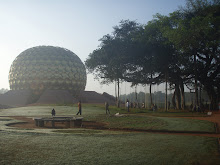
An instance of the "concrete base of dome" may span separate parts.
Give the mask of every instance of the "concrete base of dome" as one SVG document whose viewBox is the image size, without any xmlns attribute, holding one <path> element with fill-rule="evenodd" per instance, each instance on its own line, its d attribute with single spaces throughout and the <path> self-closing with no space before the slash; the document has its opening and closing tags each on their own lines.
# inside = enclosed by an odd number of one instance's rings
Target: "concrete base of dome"
<svg viewBox="0 0 220 165">
<path fill-rule="evenodd" d="M 64 90 L 46 90 L 40 97 L 38 101 L 35 103 L 40 104 L 67 104 L 76 103 L 77 101 L 77 99 L 72 96 L 69 92 L 70 91 Z"/>
<path fill-rule="evenodd" d="M 4 105 L 13 106 L 25 106 L 27 103 L 28 99 L 31 95 L 31 92 L 28 90 L 11 90 L 5 93 L 6 94 L 1 94 L 0 97 L 0 104 Z"/>
<path fill-rule="evenodd" d="M 78 98 L 74 98 L 67 90 L 47 90 L 43 92 L 43 93 L 36 102 L 32 103 L 35 104 L 72 104 L 77 103 L 80 99 L 82 103 L 91 103 L 104 104 L 107 100 L 111 106 L 115 104 L 115 98 L 112 96 L 106 93 L 100 94 L 94 91 L 83 91 Z M 29 102 L 31 95 L 31 91 L 27 90 L 11 90 L 6 93 L 0 95 L 0 104 L 4 105 L 13 106 L 25 106 L 30 103 Z"/>
</svg>

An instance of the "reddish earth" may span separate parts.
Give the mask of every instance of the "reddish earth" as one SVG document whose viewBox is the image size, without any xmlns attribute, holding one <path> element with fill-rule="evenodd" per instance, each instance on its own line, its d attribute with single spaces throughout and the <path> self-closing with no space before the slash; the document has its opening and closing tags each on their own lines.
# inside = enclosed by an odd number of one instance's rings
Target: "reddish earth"
<svg viewBox="0 0 220 165">
<path fill-rule="evenodd" d="M 186 135 L 197 136 L 201 136 L 216 137 L 220 138 L 219 130 L 220 122 L 220 112 L 218 111 L 219 112 L 214 112 L 211 116 L 207 117 L 183 117 L 186 118 L 211 121 L 212 122 L 217 123 L 217 127 L 218 133 L 216 134 L 209 134 L 187 133 L 182 133 L 164 132 L 154 132 L 152 133 L 167 134 Z M 15 117 L 11 117 L 18 120 L 24 121 L 24 123 L 16 123 L 10 126 L 19 128 L 32 129 L 40 129 L 51 128 L 51 123 L 47 123 L 46 122 L 45 127 L 39 127 L 35 126 L 35 123 L 33 119 L 31 118 L 25 117 L 21 117 L 17 116 Z M 83 121 L 83 128 L 98 129 L 107 129 L 105 123 L 94 122 L 90 121 Z M 56 128 L 65 128 L 65 124 L 63 123 L 56 123 Z M 139 132 L 140 131 L 134 130 L 126 130 L 112 129 L 110 130 L 121 131 L 135 131 Z"/>
</svg>

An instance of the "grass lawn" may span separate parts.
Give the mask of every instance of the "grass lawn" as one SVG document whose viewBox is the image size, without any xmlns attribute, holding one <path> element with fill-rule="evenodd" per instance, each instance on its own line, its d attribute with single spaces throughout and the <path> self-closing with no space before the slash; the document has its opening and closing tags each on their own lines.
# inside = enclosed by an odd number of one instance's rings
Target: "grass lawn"
<svg viewBox="0 0 220 165">
<path fill-rule="evenodd" d="M 51 116 L 51 110 L 54 108 L 56 111 L 56 115 L 74 115 L 77 113 L 78 109 L 77 104 L 73 104 L 75 105 L 63 105 L 57 106 L 59 105 L 35 106 L 30 106 L 17 108 L 5 109 L 0 109 L 0 116 Z M 149 116 L 172 117 L 185 117 L 202 116 L 206 116 L 205 114 L 179 111 L 171 111 L 167 112 L 161 111 L 153 112 L 148 110 L 142 109 L 133 109 L 135 108 L 131 109 L 129 114 L 137 114 Z M 82 114 L 92 116 L 100 114 L 105 114 L 105 109 L 104 105 L 86 104 L 82 104 Z M 117 108 L 113 106 L 110 106 L 110 110 L 111 114 L 114 114 L 119 112 L 121 114 L 128 114 L 127 110 L 123 107 L 121 108 Z"/>
<path fill-rule="evenodd" d="M 1 150 L 0 155 L 0 164 L 54 164 L 131 164 L 147 164 L 151 165 L 170 164 L 178 165 L 199 164 L 213 164 L 211 165 L 219 164 L 220 160 L 216 138 L 185 136 L 171 135 L 165 135 L 146 133 L 138 133 L 116 134 L 106 133 L 101 134 L 95 133 L 91 134 L 91 132 L 87 134 L 86 132 L 80 134 L 74 133 L 62 133 L 52 134 L 30 133 L 8 132 L 2 131 L 0 137 L 0 146 Z"/>
<path fill-rule="evenodd" d="M 180 131 L 190 131 L 211 132 L 215 132 L 215 128 L 214 123 L 206 121 L 196 120 L 177 118 L 173 118 L 176 113 L 172 112 L 172 118 L 169 117 L 158 117 L 155 115 L 161 116 L 162 112 L 154 113 L 150 112 L 144 113 L 137 113 L 131 112 L 133 114 L 121 117 L 117 117 L 105 115 L 104 105 L 97 105 L 83 104 L 82 115 L 85 119 L 83 120 L 100 122 L 107 123 L 106 128 L 116 128 L 141 129 L 145 130 Z M 57 116 L 68 115 L 75 115 L 77 112 L 77 105 L 71 106 L 59 106 L 53 105 L 55 106 L 49 105 L 51 106 L 33 106 L 16 108 L 8 109 L 0 109 L 0 116 L 32 116 L 30 117 L 44 116 L 46 117 L 51 116 L 51 109 L 55 108 Z M 119 110 L 120 112 L 124 112 L 123 109 L 114 108 L 112 107 L 111 113 L 114 114 Z M 179 112 L 177 112 L 176 115 L 179 116 Z M 162 113 L 166 114 L 165 112 Z"/>
<path fill-rule="evenodd" d="M 111 128 L 116 128 L 120 129 L 124 128 L 133 129 L 150 130 L 161 131 L 175 131 L 202 132 L 207 132 L 214 133 L 215 131 L 215 124 L 211 122 L 199 120 L 186 119 L 180 118 L 157 117 L 153 116 L 146 116 L 130 115 L 118 117 L 114 116 L 108 116 L 100 115 L 93 118 L 95 119 L 89 119 L 92 120 L 106 123 L 108 124 L 104 127 Z"/>
<path fill-rule="evenodd" d="M 16 128 L 6 128 L 5 123 L 13 122 L 10 118 L 0 117 L 0 146 L 1 150 L 0 155 L 0 164 L 63 164 L 144 164 L 155 165 L 166 164 L 170 165 L 207 164 L 217 165 L 220 161 L 220 155 L 218 151 L 218 143 L 217 138 L 194 136 L 170 135 L 165 134 L 143 133 L 133 133 L 118 131 L 94 130 L 78 128 L 66 129 L 49 129 L 49 131 L 41 130 L 20 130 Z M 83 105 L 83 118 L 87 120 L 107 123 L 107 127 L 114 128 L 151 129 L 162 130 L 213 131 L 213 123 L 203 121 L 177 118 L 161 117 L 160 111 L 158 117 L 150 114 L 153 112 L 141 113 L 134 113 L 120 117 L 109 116 L 105 114 L 104 106 L 96 105 Z M 57 115 L 74 115 L 78 112 L 76 105 L 72 106 L 56 106 L 49 105 L 47 106 L 34 106 L 0 110 L 0 116 L 26 116 L 30 117 L 41 116 L 51 116 L 51 111 L 54 107 Z M 115 113 L 119 110 L 115 108 L 110 113 Z M 119 111 L 124 112 L 123 109 Z"/>
<path fill-rule="evenodd" d="M 78 108 L 76 104 L 72 106 L 63 106 L 65 105 L 59 106 L 55 105 L 39 106 L 31 106 L 15 108 L 7 109 L 0 109 L 0 116 L 32 116 L 30 117 L 37 116 L 51 116 L 51 111 L 54 107 L 57 116 L 68 115 L 76 115 L 77 111 L 78 113 Z M 102 108 L 102 107 L 94 105 L 82 105 L 82 114 L 85 115 L 93 115 L 102 114 L 105 112 Z"/>
</svg>

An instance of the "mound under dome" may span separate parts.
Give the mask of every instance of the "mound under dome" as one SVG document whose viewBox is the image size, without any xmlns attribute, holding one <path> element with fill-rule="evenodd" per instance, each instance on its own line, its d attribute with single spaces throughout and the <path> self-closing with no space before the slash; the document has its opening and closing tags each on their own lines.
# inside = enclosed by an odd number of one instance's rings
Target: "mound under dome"
<svg viewBox="0 0 220 165">
<path fill-rule="evenodd" d="M 86 70 L 84 65 L 77 55 L 70 51 L 66 49 L 58 47 L 48 46 L 37 46 L 39 47 L 34 47 L 26 50 L 19 54 L 13 62 L 10 69 L 9 76 L 9 82 L 11 90 L 31 90 L 35 94 L 39 95 L 40 94 L 47 89 L 58 90 L 68 90 L 73 96 L 77 97 L 81 91 L 84 91 L 86 84 L 87 77 L 86 74 Z"/>
</svg>

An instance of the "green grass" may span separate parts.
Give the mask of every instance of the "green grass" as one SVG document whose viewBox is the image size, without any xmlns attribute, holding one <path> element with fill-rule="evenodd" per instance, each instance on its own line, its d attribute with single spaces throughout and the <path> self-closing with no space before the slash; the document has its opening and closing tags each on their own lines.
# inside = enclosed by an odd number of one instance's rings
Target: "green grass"
<svg viewBox="0 0 220 165">
<path fill-rule="evenodd" d="M 31 106 L 16 108 L 4 109 L 0 109 L 0 116 L 49 116 L 51 115 L 51 111 L 54 107 L 56 111 L 56 115 L 74 115 L 77 113 L 78 109 L 77 104 L 73 104 L 75 105 L 51 105 L 35 106 Z M 180 117 L 187 116 L 207 116 L 206 114 L 198 113 L 194 113 L 186 111 L 182 111 L 178 110 L 179 111 L 173 111 L 165 112 L 161 110 L 161 111 L 154 112 L 144 109 L 137 109 L 131 108 L 129 114 L 137 114 L 149 116 L 173 117 L 180 116 Z M 94 105 L 96 104 L 82 104 L 82 114 L 85 115 L 92 115 L 105 114 L 105 109 L 104 104 Z M 124 107 L 118 108 L 114 106 L 110 106 L 110 110 L 111 114 L 114 114 L 119 112 L 121 114 L 126 114 L 128 113 L 126 109 Z"/>
<path fill-rule="evenodd" d="M 129 112 L 126 111 L 128 110 L 123 107 L 119 108 L 118 108 L 114 106 L 109 108 L 113 115 L 114 114 L 118 112 L 122 114 L 138 114 L 150 116 L 154 116 L 169 117 L 200 117 L 207 116 L 207 114 L 205 113 L 193 113 L 186 110 L 185 111 L 181 110 L 170 110 L 166 112 L 166 111 L 162 109 L 155 111 L 149 110 L 151 109 L 134 108 L 130 108 Z"/>
<path fill-rule="evenodd" d="M 183 131 L 194 132 L 192 131 L 201 132 L 206 132 L 215 133 L 215 124 L 211 122 L 207 121 L 178 118 L 161 117 L 149 116 L 128 115 L 122 116 L 121 117 L 111 116 L 99 115 L 89 119 L 90 120 L 98 122 L 102 122 L 105 123 L 104 127 L 111 128 L 116 128 L 121 129 L 125 128 L 130 129 L 152 130 L 159 131 Z"/>
<path fill-rule="evenodd" d="M 128 164 L 167 165 L 179 165 L 198 164 L 205 165 L 209 164 L 216 165 L 220 163 L 220 155 L 218 151 L 218 145 L 217 138 L 194 136 L 173 135 L 148 133 L 136 133 L 118 131 L 104 130 L 95 130 L 78 128 L 66 129 L 19 129 L 5 126 L 5 124 L 18 122 L 9 117 L 0 117 L 0 164 L 13 164 L 17 165 L 24 164 L 40 164 L 44 165 L 57 164 L 121 164 Z M 119 117 L 105 115 L 104 105 L 83 105 L 83 116 L 85 120 L 107 123 L 106 128 L 120 128 L 143 129 L 165 130 L 214 131 L 213 123 L 204 121 L 178 118 L 174 118 L 175 115 L 179 117 L 179 112 L 170 112 L 172 117 L 161 117 L 161 113 L 166 116 L 164 112 L 139 112 Z M 77 106 L 62 106 L 49 105 L 45 106 L 38 106 L 24 107 L 0 110 L 0 116 L 26 116 L 30 117 L 41 116 L 51 116 L 51 109 L 55 108 L 57 115 L 75 115 L 77 111 Z M 126 110 L 111 107 L 111 113 L 122 112 Z"/>
<path fill-rule="evenodd" d="M 165 135 L 145 133 L 113 134 L 74 134 L 76 133 L 68 134 L 50 134 L 7 132 L 1 132 L 0 141 L 1 152 L 0 153 L 0 164 L 69 164 L 98 164 L 102 165 L 107 164 L 138 164 L 159 165 L 163 164 L 176 165 L 201 164 L 210 164 L 214 165 L 219 163 L 220 159 L 218 151 L 216 138 L 170 135 Z"/>
<path fill-rule="evenodd" d="M 46 106 L 31 106 L 15 108 L 7 109 L 0 109 L 0 116 L 39 116 L 51 116 L 51 111 L 54 107 L 57 116 L 68 115 L 74 115 L 78 112 L 78 108 L 77 105 L 71 106 L 62 106 L 52 105 L 48 105 Z M 105 113 L 105 110 L 100 107 L 93 105 L 83 105 L 82 110 L 82 114 L 85 115 L 92 115 L 101 114 Z"/>
<path fill-rule="evenodd" d="M 83 120 L 100 122 L 107 123 L 106 128 L 125 128 L 132 129 L 155 130 L 160 130 L 165 131 L 163 130 L 174 131 L 192 131 L 211 132 L 215 132 L 214 123 L 206 121 L 186 119 L 180 118 L 172 118 L 181 114 L 189 115 L 188 111 L 185 113 L 177 111 L 178 112 L 156 112 L 136 113 L 133 108 L 131 114 L 124 113 L 127 115 L 121 117 L 117 117 L 105 115 L 104 105 L 84 104 L 83 107 L 82 112 Z M 39 116 L 46 117 L 51 116 L 51 109 L 55 108 L 57 116 L 66 116 L 64 115 L 74 116 L 77 112 L 77 105 L 71 106 L 63 106 L 50 105 L 46 106 L 33 106 L 16 108 L 8 109 L 4 109 L 0 110 L 0 116 L 26 116 L 35 117 Z M 111 107 L 111 113 L 113 114 L 119 110 L 121 112 L 126 111 L 119 108 Z M 171 115 L 171 117 L 161 117 L 166 115 L 168 116 Z"/>
</svg>

